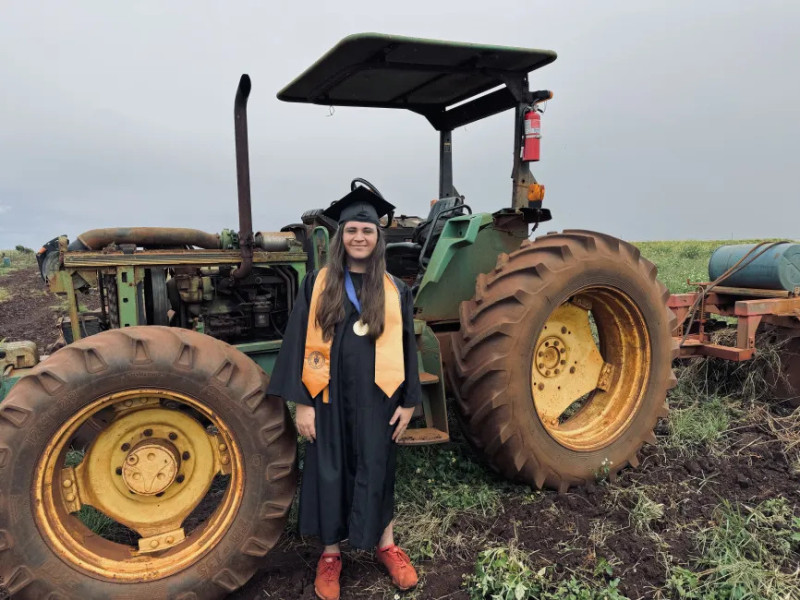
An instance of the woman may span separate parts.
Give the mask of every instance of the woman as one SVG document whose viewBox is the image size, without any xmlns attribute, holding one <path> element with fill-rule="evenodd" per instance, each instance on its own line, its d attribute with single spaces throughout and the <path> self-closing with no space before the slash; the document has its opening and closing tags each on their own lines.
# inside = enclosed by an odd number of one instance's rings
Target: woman
<svg viewBox="0 0 800 600">
<path fill-rule="evenodd" d="M 396 441 L 402 436 L 421 397 L 413 323 L 413 298 L 407 286 L 385 272 L 385 243 L 378 219 L 394 207 L 362 186 L 357 188 L 324 212 L 340 224 L 332 240 L 327 267 L 306 276 L 293 308 L 268 391 L 296 404 L 296 420 L 299 433 L 307 439 L 300 497 L 299 533 L 319 536 L 325 547 L 317 567 L 315 591 L 322 600 L 338 600 L 341 567 L 340 542 L 348 538 L 350 546 L 362 549 L 377 548 L 377 559 L 386 566 L 397 588 L 408 589 L 417 584 L 417 575 L 406 554 L 394 544 L 393 526 Z"/>
</svg>

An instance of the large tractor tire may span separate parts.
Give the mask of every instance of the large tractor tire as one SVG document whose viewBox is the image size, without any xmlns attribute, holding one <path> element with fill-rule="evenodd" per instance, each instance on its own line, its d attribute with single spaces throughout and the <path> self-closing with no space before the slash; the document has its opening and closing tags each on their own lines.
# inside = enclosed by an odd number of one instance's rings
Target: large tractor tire
<svg viewBox="0 0 800 600">
<path fill-rule="evenodd" d="M 493 271 L 478 276 L 475 297 L 460 306 L 461 327 L 453 345 L 457 405 L 467 429 L 467 436 L 492 467 L 508 478 L 564 491 L 598 478 L 611 477 L 627 464 L 638 465 L 637 452 L 644 442 L 656 443 L 653 430 L 658 418 L 667 415 L 666 393 L 676 382 L 670 365 L 678 350 L 671 336 L 675 318 L 666 306 L 669 293 L 656 278 L 656 266 L 643 258 L 635 247 L 613 237 L 588 231 L 571 230 L 524 242 L 518 251 L 500 255 Z"/>
<path fill-rule="evenodd" d="M 266 395 L 268 377 L 250 358 L 229 345 L 193 331 L 149 326 L 102 332 L 61 349 L 18 382 L 0 407 L 0 577 L 14 598 L 47 600 L 127 598 L 201 600 L 225 597 L 248 581 L 282 533 L 296 487 L 296 433 L 285 404 Z M 69 447 L 77 431 L 87 422 L 104 424 L 82 455 Z"/>
</svg>

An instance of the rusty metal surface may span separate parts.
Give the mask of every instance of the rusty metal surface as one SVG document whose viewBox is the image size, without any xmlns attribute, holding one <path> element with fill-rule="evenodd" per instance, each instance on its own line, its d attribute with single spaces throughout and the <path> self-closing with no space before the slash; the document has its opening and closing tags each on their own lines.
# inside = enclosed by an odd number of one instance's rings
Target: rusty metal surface
<svg viewBox="0 0 800 600">
<path fill-rule="evenodd" d="M 764 298 L 786 298 L 790 296 L 789 292 L 785 290 L 759 289 L 744 288 L 721 286 L 715 286 L 714 290 L 717 294 L 724 295 L 740 296 Z"/>
<path fill-rule="evenodd" d="M 419 445 L 448 442 L 450 438 L 447 432 L 431 427 L 407 429 L 397 443 L 401 445 Z"/>
<path fill-rule="evenodd" d="M 251 89 L 251 81 L 248 75 L 242 74 L 235 97 L 234 108 L 235 136 L 239 222 L 239 240 L 242 262 L 240 266 L 232 272 L 232 277 L 239 280 L 249 274 L 252 268 L 254 241 L 252 225 L 248 138 L 247 113 L 247 102 Z"/>
<path fill-rule="evenodd" d="M 781 316 L 800 316 L 800 298 L 796 297 L 790 298 L 772 298 L 757 300 L 738 300 L 735 305 L 734 314 L 738 316 L 767 315 L 766 314 Z"/>
<path fill-rule="evenodd" d="M 147 266 L 162 266 L 183 265 L 210 266 L 228 264 L 236 264 L 241 262 L 241 256 L 238 250 L 196 250 L 179 252 L 167 250 L 137 252 L 133 254 L 124 254 L 120 252 L 69 252 L 64 255 L 64 265 L 68 268 L 88 267 L 95 268 L 138 265 Z M 261 264 L 295 262 L 303 262 L 306 258 L 306 254 L 302 252 L 275 252 L 255 251 L 254 256 L 254 264 Z"/>
<path fill-rule="evenodd" d="M 218 234 L 210 233 L 195 229 L 185 228 L 155 227 L 131 227 L 129 228 L 106 228 L 90 230 L 80 234 L 77 238 L 88 250 L 99 250 L 112 243 L 121 244 L 135 244 L 142 247 L 163 246 L 195 246 L 207 249 L 220 249 L 220 239 Z"/>
<path fill-rule="evenodd" d="M 759 325 L 764 322 L 787 329 L 800 329 L 800 297 L 794 296 L 785 291 L 747 289 L 716 286 L 701 298 L 701 292 L 671 295 L 667 304 L 677 317 L 677 326 L 673 334 L 680 347 L 679 358 L 702 356 L 719 358 L 738 362 L 751 359 L 756 354 L 756 335 Z M 737 337 L 735 346 L 725 346 L 713 343 L 706 327 L 707 318 L 713 315 L 736 318 Z M 686 331 L 692 310 L 697 304 L 691 332 Z M 701 288 L 712 284 L 700 284 Z"/>
</svg>

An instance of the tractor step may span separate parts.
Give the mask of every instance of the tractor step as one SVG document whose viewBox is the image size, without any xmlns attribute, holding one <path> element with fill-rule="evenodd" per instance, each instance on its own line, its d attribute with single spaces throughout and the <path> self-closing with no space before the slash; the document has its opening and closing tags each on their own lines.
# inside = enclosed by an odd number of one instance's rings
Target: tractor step
<svg viewBox="0 0 800 600">
<path fill-rule="evenodd" d="M 440 443 L 444 443 L 450 440 L 448 433 L 433 427 L 425 427 L 421 428 L 407 429 L 398 442 L 401 445 L 418 445 Z"/>
<path fill-rule="evenodd" d="M 419 376 L 421 385 L 426 385 L 438 383 L 440 379 L 437 375 L 430 373 L 420 371 Z"/>
</svg>

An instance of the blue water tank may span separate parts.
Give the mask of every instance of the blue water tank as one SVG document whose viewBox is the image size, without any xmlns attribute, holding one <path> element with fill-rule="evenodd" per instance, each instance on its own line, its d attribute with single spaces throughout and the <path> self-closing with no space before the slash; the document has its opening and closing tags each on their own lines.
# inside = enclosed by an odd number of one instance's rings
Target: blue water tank
<svg viewBox="0 0 800 600">
<path fill-rule="evenodd" d="M 732 275 L 723 280 L 720 285 L 732 287 L 785 290 L 792 292 L 800 286 L 800 244 L 786 242 L 775 245 L 750 262 L 751 258 L 747 259 L 748 264 Z M 728 245 L 717 248 L 711 255 L 708 268 L 710 281 L 714 281 L 743 257 L 756 245 L 744 244 L 742 245 Z M 757 254 L 763 251 L 763 247 L 753 253 Z"/>
</svg>

